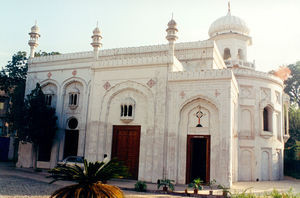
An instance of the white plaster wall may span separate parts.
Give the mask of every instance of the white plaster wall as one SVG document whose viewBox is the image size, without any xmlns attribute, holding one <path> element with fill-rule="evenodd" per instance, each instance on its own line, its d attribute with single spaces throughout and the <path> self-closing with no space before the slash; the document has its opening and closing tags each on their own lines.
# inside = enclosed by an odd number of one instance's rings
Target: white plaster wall
<svg viewBox="0 0 300 198">
<path fill-rule="evenodd" d="M 216 43 L 219 49 L 221 56 L 224 57 L 224 50 L 225 48 L 229 48 L 230 49 L 231 57 L 232 60 L 236 60 L 239 59 L 238 56 L 238 50 L 241 49 L 242 49 L 243 53 L 243 57 L 241 60 L 247 61 L 247 52 L 248 42 L 244 40 L 233 37 L 229 38 L 218 39 L 217 38 Z"/>
<path fill-rule="evenodd" d="M 165 116 L 166 79 L 167 66 L 142 67 L 133 69 L 132 68 L 100 70 L 95 70 L 92 82 L 91 92 L 90 109 L 86 149 L 85 155 L 88 160 L 103 160 L 103 153 L 108 153 L 110 158 L 112 146 L 112 125 L 127 125 L 120 120 L 120 102 L 125 98 L 130 97 L 134 99 L 136 103 L 136 110 L 133 121 L 128 125 L 141 125 L 140 155 L 139 162 L 139 179 L 151 182 L 155 182 L 162 177 L 163 167 L 164 136 L 165 124 L 164 120 Z M 154 85 L 150 86 L 147 84 L 150 80 L 154 80 Z M 103 86 L 107 83 L 111 86 L 107 89 Z"/>
<path fill-rule="evenodd" d="M 168 73 L 170 57 L 167 56 L 167 45 L 101 50 L 97 61 L 93 60 L 91 52 L 37 58 L 30 63 L 26 87 L 27 95 L 35 86 L 36 82 L 40 82 L 45 89 L 52 87 L 57 94 L 53 104 L 56 108 L 59 127 L 51 154 L 51 168 L 63 157 L 64 137 L 64 131 L 69 117 L 76 117 L 79 122 L 79 135 L 78 155 L 83 155 L 90 161 L 103 160 L 103 153 L 108 153 L 110 158 L 112 135 L 112 126 L 124 124 L 120 119 L 120 101 L 124 98 L 129 96 L 135 100 L 136 106 L 135 119 L 128 125 L 141 125 L 141 138 L 139 170 L 139 179 L 155 183 L 157 179 L 166 178 L 173 179 L 180 183 L 185 183 L 186 171 L 186 138 L 187 134 L 211 135 L 211 162 L 210 177 L 227 186 L 238 180 L 272 179 L 283 178 L 283 118 L 282 107 L 283 87 L 278 81 L 261 72 L 242 70 L 218 69 L 225 67 L 220 57 L 227 46 L 231 49 L 232 58 L 236 60 L 239 47 L 244 51 L 244 60 L 247 60 L 247 38 L 232 38 L 216 40 L 217 47 L 213 40 L 209 40 L 201 42 L 179 43 L 175 45 L 175 55 L 184 67 L 184 72 Z M 262 108 L 268 104 L 273 110 L 273 132 L 265 132 L 261 130 L 262 122 Z M 68 94 L 69 86 L 78 85 L 80 92 L 79 107 L 72 111 L 68 106 Z M 203 111 L 208 115 L 201 120 L 204 127 L 200 130 L 194 127 L 197 121 L 192 119 L 199 103 L 203 107 Z M 269 152 L 267 158 L 263 152 Z M 261 158 L 268 163 L 262 163 Z M 147 84 L 152 80 L 153 85 Z M 242 171 L 247 168 L 247 172 Z"/>
<path fill-rule="evenodd" d="M 232 113 L 230 109 L 231 97 L 231 79 L 226 80 L 218 80 L 212 81 L 206 80 L 174 82 L 169 84 L 168 93 L 168 102 L 169 106 L 168 117 L 168 136 L 167 169 L 167 178 L 174 179 L 177 183 L 185 184 L 186 180 L 186 150 L 187 134 L 204 135 L 211 135 L 210 179 L 215 179 L 219 182 L 227 186 L 231 186 L 231 145 L 231 135 L 232 131 L 230 121 L 232 118 Z M 197 117 L 193 122 L 193 114 L 197 109 L 199 104 L 208 115 L 208 117 L 203 120 L 204 127 L 199 129 L 194 126 L 197 121 Z"/>
<path fill-rule="evenodd" d="M 280 97 L 283 93 L 283 87 L 281 82 L 269 78 L 267 74 L 263 77 L 259 77 L 254 75 L 257 72 L 253 71 L 253 75 L 244 76 L 236 74 L 240 90 L 239 99 L 239 127 L 238 129 L 239 145 L 237 149 L 239 149 L 239 160 L 238 168 L 239 174 L 238 181 L 247 180 L 245 175 L 241 175 L 241 171 L 245 169 L 252 170 L 251 179 L 249 176 L 247 181 L 255 181 L 256 179 L 263 180 L 275 180 L 282 179 L 283 171 L 283 157 L 280 153 L 284 147 L 284 143 L 282 135 L 283 133 L 283 127 L 282 104 L 276 95 Z M 267 105 L 271 106 L 273 110 L 272 118 L 272 132 L 264 132 L 262 129 L 262 110 Z M 243 162 L 243 157 L 242 153 L 246 150 L 251 151 L 253 162 L 248 164 L 245 168 Z M 249 110 L 251 118 L 249 122 L 249 115 L 248 113 L 245 119 L 243 112 Z"/>
<path fill-rule="evenodd" d="M 29 69 L 27 78 L 26 83 L 26 87 L 25 94 L 29 94 L 34 87 L 35 89 L 36 83 L 40 83 L 44 92 L 50 89 L 55 92 L 55 96 L 53 99 L 52 105 L 56 110 L 58 128 L 52 148 L 51 153 L 50 168 L 56 166 L 58 160 L 62 160 L 63 156 L 64 139 L 64 135 L 66 127 L 66 122 L 69 117 L 74 116 L 78 117 L 79 127 L 80 132 L 79 139 L 78 151 L 78 155 L 83 155 L 85 146 L 84 142 L 86 126 L 86 119 L 88 100 L 89 91 L 88 86 L 90 79 L 90 63 L 86 62 L 76 61 L 68 62 L 51 62 L 35 63 L 29 64 Z M 68 111 L 68 107 L 64 104 L 66 100 L 65 99 L 65 90 L 66 86 L 72 82 L 78 82 L 82 84 L 83 90 L 80 96 L 80 107 L 79 105 L 80 113 L 78 110 L 73 112 Z"/>
<path fill-rule="evenodd" d="M 19 142 L 18 155 L 18 161 L 16 165 L 16 166 L 20 168 L 20 167 L 27 168 L 32 168 L 33 166 L 33 147 L 31 143 L 27 143 Z"/>
</svg>

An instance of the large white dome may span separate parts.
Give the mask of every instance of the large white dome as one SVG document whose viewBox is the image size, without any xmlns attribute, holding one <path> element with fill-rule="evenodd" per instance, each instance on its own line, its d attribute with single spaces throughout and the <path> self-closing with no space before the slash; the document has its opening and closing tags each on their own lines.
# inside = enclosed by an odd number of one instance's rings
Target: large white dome
<svg viewBox="0 0 300 198">
<path fill-rule="evenodd" d="M 229 11 L 227 15 L 217 19 L 217 20 L 212 23 L 209 29 L 209 33 L 208 31 L 210 37 L 213 37 L 219 34 L 228 33 L 237 33 L 241 34 L 246 35 L 248 36 L 249 32 L 250 31 L 245 22 L 245 21 L 238 17 L 234 16 L 233 17 Z"/>
</svg>

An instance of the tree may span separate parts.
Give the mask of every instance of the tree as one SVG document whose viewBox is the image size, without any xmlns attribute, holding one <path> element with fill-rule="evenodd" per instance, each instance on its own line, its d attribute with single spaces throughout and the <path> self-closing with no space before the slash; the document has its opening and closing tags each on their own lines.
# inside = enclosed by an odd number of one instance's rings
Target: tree
<svg viewBox="0 0 300 198">
<path fill-rule="evenodd" d="M 300 109 L 293 106 L 291 106 L 289 110 L 289 133 L 290 137 L 285 146 L 286 150 L 286 159 L 289 159 L 294 160 L 298 157 L 296 155 L 297 151 L 300 141 Z M 299 142 L 298 144 L 296 143 Z"/>
<path fill-rule="evenodd" d="M 288 65 L 288 67 L 291 71 L 291 75 L 285 82 L 286 87 L 285 87 L 284 91 L 290 96 L 290 99 L 292 103 L 296 103 L 300 108 L 300 61 L 299 61 L 295 63 L 297 64 L 292 64 Z"/>
<path fill-rule="evenodd" d="M 19 51 L 12 56 L 12 60 L 8 62 L 8 64 L 0 72 L 0 89 L 5 91 L 9 96 L 11 100 L 8 115 L 6 120 L 9 124 L 9 128 L 11 133 L 14 131 L 18 132 L 23 130 L 24 120 L 24 99 L 26 80 L 28 67 L 27 62 L 26 52 Z"/>
<path fill-rule="evenodd" d="M 105 184 L 104 184 L 108 179 L 115 178 L 119 178 L 128 175 L 128 169 L 123 165 L 115 159 L 113 159 L 107 163 L 103 162 L 95 162 L 95 163 L 84 161 L 84 171 L 77 165 L 73 166 L 69 166 L 63 165 L 64 166 L 59 166 L 49 171 L 51 173 L 50 177 L 54 179 L 51 183 L 60 180 L 72 181 L 78 183 L 73 185 L 63 187 L 54 192 L 51 197 L 55 198 L 59 198 L 63 197 L 68 198 L 82 198 L 80 197 L 89 198 L 105 198 L 109 197 L 114 198 L 123 198 L 124 196 L 121 190 L 117 187 Z"/>
<path fill-rule="evenodd" d="M 4 90 L 9 96 L 11 101 L 8 115 L 6 119 L 9 124 L 10 133 L 17 132 L 17 134 L 21 132 L 24 128 L 24 105 L 25 90 L 28 67 L 27 61 L 28 61 L 26 52 L 20 51 L 13 55 L 11 61 L 8 61 L 8 63 L 0 72 L 0 90 Z M 54 55 L 61 54 L 58 52 L 51 52 L 49 53 L 40 51 L 36 53 L 35 52 L 35 56 L 41 56 Z"/>
<path fill-rule="evenodd" d="M 25 100 L 24 123 L 23 130 L 19 132 L 18 137 L 22 140 L 33 143 L 35 152 L 36 154 L 38 149 L 42 154 L 42 150 L 46 152 L 46 158 L 51 158 L 50 157 L 52 143 L 57 129 L 57 125 L 56 122 L 57 118 L 55 114 L 55 109 L 46 105 L 45 96 L 42 91 L 41 87 L 37 82 L 36 88 L 29 94 Z M 50 159 L 46 160 L 41 161 L 49 161 Z M 48 153 L 48 157 L 47 156 Z"/>
</svg>

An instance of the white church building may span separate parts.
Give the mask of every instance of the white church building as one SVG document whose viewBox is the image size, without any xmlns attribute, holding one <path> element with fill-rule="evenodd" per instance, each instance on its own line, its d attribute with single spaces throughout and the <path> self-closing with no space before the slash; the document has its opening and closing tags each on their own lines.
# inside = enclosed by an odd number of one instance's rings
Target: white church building
<svg viewBox="0 0 300 198">
<path fill-rule="evenodd" d="M 218 183 L 228 186 L 237 181 L 278 180 L 283 178 L 283 158 L 284 144 L 288 137 L 288 110 L 289 99 L 284 92 L 283 81 L 274 75 L 256 70 L 254 63 L 247 60 L 247 49 L 252 43 L 248 28 L 243 20 L 231 14 L 228 8 L 228 13 L 211 24 L 208 32 L 209 39 L 201 41 L 176 43 L 177 24 L 173 19 L 167 24 L 166 44 L 101 50 L 101 33 L 98 27 L 93 30 L 92 43 L 93 51 L 38 57 L 34 57 L 34 51 L 38 45 L 39 29 L 36 25 L 31 28 L 29 44 L 31 49 L 26 89 L 26 95 L 40 83 L 46 96 L 47 103 L 56 109 L 59 128 L 48 160 L 37 162 L 39 167 L 50 168 L 54 167 L 58 161 L 68 156 L 83 156 L 89 161 L 102 161 L 105 153 L 109 158 L 116 157 L 127 165 L 131 174 L 131 178 L 151 182 L 164 178 L 175 180 L 179 184 L 188 183 L 199 177 L 206 182 L 216 178 Z"/>
</svg>

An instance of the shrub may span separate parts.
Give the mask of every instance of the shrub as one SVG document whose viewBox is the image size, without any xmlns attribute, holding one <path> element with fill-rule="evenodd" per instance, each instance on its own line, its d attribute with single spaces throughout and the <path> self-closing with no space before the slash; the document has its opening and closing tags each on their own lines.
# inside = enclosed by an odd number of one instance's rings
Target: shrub
<svg viewBox="0 0 300 198">
<path fill-rule="evenodd" d="M 157 182 L 157 189 L 158 189 L 162 186 L 166 188 L 170 188 L 173 192 L 175 187 L 174 186 L 175 181 L 174 180 L 166 179 L 159 179 Z"/>
<path fill-rule="evenodd" d="M 135 189 L 134 187 L 135 191 L 140 192 L 146 192 L 147 190 L 147 186 L 145 182 L 143 181 L 137 181 L 135 185 Z"/>
</svg>

